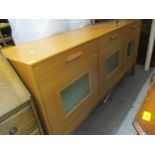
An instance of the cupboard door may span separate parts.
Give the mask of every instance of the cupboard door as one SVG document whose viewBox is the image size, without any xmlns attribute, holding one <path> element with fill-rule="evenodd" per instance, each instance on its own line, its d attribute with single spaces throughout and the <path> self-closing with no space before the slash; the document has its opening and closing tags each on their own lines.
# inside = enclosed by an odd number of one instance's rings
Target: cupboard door
<svg viewBox="0 0 155 155">
<path fill-rule="evenodd" d="M 123 49 L 123 42 L 122 38 L 119 38 L 113 42 L 109 42 L 109 44 L 105 45 L 101 50 L 100 48 L 99 57 L 99 89 L 100 93 L 103 93 L 111 88 L 119 79 L 122 74 L 122 67 Z"/>
<path fill-rule="evenodd" d="M 55 134 L 65 134 L 69 129 L 79 118 L 80 117 L 84 117 L 85 113 L 85 112 L 94 102 L 97 97 L 98 90 L 97 77 L 97 57 L 96 55 L 92 55 L 92 56 L 88 58 L 82 63 L 71 70 L 66 70 L 67 72 L 63 71 L 53 77 L 51 77 L 41 83 L 41 91 L 47 112 L 48 113 L 49 123 L 51 124 L 53 131 L 51 131 Z"/>
<path fill-rule="evenodd" d="M 134 32 L 136 33 L 131 33 L 126 36 L 125 39 L 125 45 L 124 60 L 124 71 L 127 71 L 131 66 L 132 68 L 132 65 L 136 63 L 137 54 L 139 39 L 139 28 L 138 31 Z"/>
</svg>

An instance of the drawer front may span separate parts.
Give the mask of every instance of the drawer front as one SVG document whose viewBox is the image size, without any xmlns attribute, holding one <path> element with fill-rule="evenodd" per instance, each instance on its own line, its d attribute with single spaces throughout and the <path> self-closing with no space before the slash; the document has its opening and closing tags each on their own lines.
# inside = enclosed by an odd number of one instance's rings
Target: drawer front
<svg viewBox="0 0 155 155">
<path fill-rule="evenodd" d="M 35 74 L 37 78 L 38 81 L 41 81 L 46 79 L 50 76 L 54 76 L 60 73 L 64 72 L 69 72 L 75 68 L 77 67 L 84 62 L 84 63 L 88 63 L 84 61 L 88 60 L 87 59 L 96 53 L 97 55 L 97 40 L 95 40 L 75 48 L 62 53 L 41 63 L 34 67 Z"/>
<path fill-rule="evenodd" d="M 138 22 L 135 22 L 131 24 L 125 28 L 125 35 L 137 33 L 139 30 L 141 26 L 141 21 L 136 21 Z"/>
<path fill-rule="evenodd" d="M 122 73 L 123 69 L 123 39 L 121 38 L 119 39 L 118 39 L 113 43 L 106 45 L 101 49 L 100 48 L 99 55 L 99 93 L 103 94 L 113 86 L 120 78 L 123 72 Z"/>
<path fill-rule="evenodd" d="M 125 42 L 125 46 L 124 57 L 123 61 L 124 59 L 124 71 L 126 72 L 132 65 L 136 63 L 137 54 L 138 50 L 139 39 L 140 33 L 140 29 L 137 29 L 135 33 L 130 33 L 126 35 L 124 40 Z"/>
<path fill-rule="evenodd" d="M 115 41 L 119 39 L 123 36 L 123 31 L 124 33 L 123 29 L 119 29 L 119 30 L 114 31 L 104 36 L 99 39 L 99 45 L 100 49 L 104 47 L 105 45 L 114 43 Z"/>
<path fill-rule="evenodd" d="M 33 114 L 30 106 L 27 106 L 27 107 L 17 113 L 11 117 L 4 121 L 0 124 L 0 134 L 3 135 L 26 135 L 30 134 L 38 128 L 38 127 Z"/>
</svg>

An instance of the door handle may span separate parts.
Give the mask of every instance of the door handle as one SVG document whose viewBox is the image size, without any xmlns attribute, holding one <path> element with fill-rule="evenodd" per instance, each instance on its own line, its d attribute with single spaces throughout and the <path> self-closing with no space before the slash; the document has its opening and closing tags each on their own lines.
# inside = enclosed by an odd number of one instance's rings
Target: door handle
<svg viewBox="0 0 155 155">
<path fill-rule="evenodd" d="M 132 29 L 136 29 L 137 27 L 137 25 L 132 25 Z"/>
<path fill-rule="evenodd" d="M 70 62 L 81 57 L 83 54 L 82 52 L 77 52 L 79 53 L 76 53 L 72 55 L 67 58 L 66 62 Z"/>
<path fill-rule="evenodd" d="M 113 40 L 119 37 L 119 35 L 117 34 L 112 36 L 111 35 L 110 39 Z"/>
</svg>

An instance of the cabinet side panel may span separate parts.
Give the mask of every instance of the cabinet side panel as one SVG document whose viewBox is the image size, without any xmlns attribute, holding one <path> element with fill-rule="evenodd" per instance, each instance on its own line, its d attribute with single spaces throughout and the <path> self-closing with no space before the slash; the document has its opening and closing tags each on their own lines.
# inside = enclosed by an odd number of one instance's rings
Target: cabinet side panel
<svg viewBox="0 0 155 155">
<path fill-rule="evenodd" d="M 44 111 L 44 107 L 42 105 L 42 99 L 39 91 L 38 86 L 33 73 L 32 68 L 33 67 L 20 63 L 16 62 L 11 60 L 11 63 L 16 71 L 19 75 L 28 89 L 32 95 L 33 99 L 35 100 L 35 104 L 37 105 L 36 107 L 39 113 L 39 117 L 41 118 L 46 134 L 47 132 L 48 134 L 50 129 L 50 134 L 52 134 L 51 127 L 49 127 L 47 122 L 48 118 L 47 120 L 45 113 L 46 114 Z"/>
</svg>

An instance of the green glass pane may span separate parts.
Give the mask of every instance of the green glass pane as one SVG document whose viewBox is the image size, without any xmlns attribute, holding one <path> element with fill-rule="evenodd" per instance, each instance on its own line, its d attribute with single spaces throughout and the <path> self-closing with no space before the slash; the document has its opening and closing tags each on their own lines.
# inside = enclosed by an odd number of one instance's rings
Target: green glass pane
<svg viewBox="0 0 155 155">
<path fill-rule="evenodd" d="M 111 73 L 113 72 L 113 69 L 114 71 L 117 67 L 118 66 L 119 52 L 116 52 L 106 60 L 105 71 L 106 76 L 107 76 Z"/>
<path fill-rule="evenodd" d="M 68 87 L 64 89 L 61 93 L 62 102 L 63 104 L 65 114 L 66 113 L 68 112 L 77 104 L 85 97 L 89 94 L 89 78 L 88 74 L 85 74 L 85 75 L 73 83 Z"/>
<path fill-rule="evenodd" d="M 130 41 L 128 44 L 128 49 L 127 56 L 130 56 L 133 51 L 134 47 L 135 41 Z"/>
</svg>

